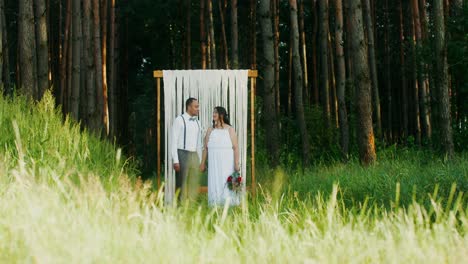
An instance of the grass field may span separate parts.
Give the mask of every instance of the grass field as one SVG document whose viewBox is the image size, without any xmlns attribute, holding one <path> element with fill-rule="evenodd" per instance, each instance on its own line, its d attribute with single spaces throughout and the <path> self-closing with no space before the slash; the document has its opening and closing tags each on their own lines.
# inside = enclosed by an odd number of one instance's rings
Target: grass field
<svg viewBox="0 0 468 264">
<path fill-rule="evenodd" d="M 256 200 L 249 199 L 239 208 L 208 208 L 205 202 L 185 204 L 175 208 L 162 207 L 162 195 L 153 189 L 151 183 L 137 180 L 138 172 L 115 147 L 85 132 L 81 133 L 78 126 L 69 121 L 63 122 L 59 113 L 53 109 L 53 98 L 47 97 L 34 109 L 22 98 L 0 100 L 0 263 L 256 263 L 376 263 L 380 262 L 403 263 L 462 263 L 468 259 L 468 211 L 466 193 L 468 186 L 468 158 L 462 153 L 453 161 L 447 162 L 432 154 L 414 150 L 386 150 L 379 152 L 379 163 L 370 168 L 363 168 L 355 162 L 318 166 L 302 174 L 292 171 L 259 171 L 260 186 Z"/>
</svg>

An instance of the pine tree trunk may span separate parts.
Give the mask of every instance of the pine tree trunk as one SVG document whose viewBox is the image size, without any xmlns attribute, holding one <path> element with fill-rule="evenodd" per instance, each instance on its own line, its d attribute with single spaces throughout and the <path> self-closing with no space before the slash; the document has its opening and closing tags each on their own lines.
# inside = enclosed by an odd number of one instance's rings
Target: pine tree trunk
<svg viewBox="0 0 468 264">
<path fill-rule="evenodd" d="M 429 140 L 429 144 L 432 140 L 432 120 L 431 97 L 431 78 L 434 78 L 431 75 L 433 65 L 423 63 L 423 79 L 426 84 L 425 94 L 424 99 L 426 108 L 425 113 L 427 113 L 427 121 L 428 125 L 427 136 Z M 419 8 L 421 16 L 422 40 L 423 44 L 429 40 L 429 23 L 426 10 L 427 6 L 426 5 L 426 0 L 420 0 L 420 8 Z"/>
<path fill-rule="evenodd" d="M 402 98 L 402 104 L 403 134 L 402 136 L 405 140 L 408 135 L 408 101 L 407 82 L 405 69 L 406 65 L 405 54 L 405 42 L 404 19 L 404 14 L 402 0 L 399 0 L 399 19 L 400 41 L 400 65 L 401 63 L 400 72 L 401 76 Z"/>
<path fill-rule="evenodd" d="M 328 34 L 329 30 L 328 5 L 328 0 L 318 0 L 319 10 L 319 31 L 320 53 L 320 65 L 321 71 L 320 76 L 321 96 L 322 100 L 321 101 L 323 109 L 323 113 L 327 130 L 331 127 L 330 99 L 329 77 L 328 54 Z"/>
<path fill-rule="evenodd" d="M 429 22 L 427 17 L 426 6 L 426 0 L 419 0 L 418 3 L 419 1 L 420 20 L 421 25 L 422 37 L 423 39 L 427 39 L 428 35 L 428 28 Z"/>
<path fill-rule="evenodd" d="M 328 37 L 328 41 L 329 59 L 328 57 L 329 65 L 329 77 L 330 97 L 330 101 L 331 117 L 332 117 L 331 121 L 333 121 L 335 128 L 338 128 L 339 124 L 338 117 L 338 105 L 337 98 L 336 85 L 335 70 L 334 51 L 332 45 L 332 38 L 330 33 L 329 33 Z"/>
<path fill-rule="evenodd" d="M 425 104 L 427 108 L 426 112 L 428 115 L 428 132 L 429 144 L 431 144 L 432 132 L 432 112 L 433 114 L 431 103 L 431 99 L 432 95 L 431 90 L 434 90 L 434 76 L 432 73 L 435 71 L 433 70 L 434 66 L 433 63 L 423 63 L 423 72 L 424 70 L 423 78 L 426 83 L 426 89 Z M 426 0 L 420 0 L 419 5 L 422 34 L 423 44 L 429 40 L 429 21 L 426 9 L 427 9 Z"/>
<path fill-rule="evenodd" d="M 120 70 L 121 61 L 120 56 L 121 55 L 120 48 L 121 48 L 120 41 L 120 21 L 119 14 L 122 14 L 119 10 L 119 5 L 116 4 L 114 8 L 115 16 L 114 22 L 115 26 L 114 33 L 114 54 L 113 58 L 114 64 L 114 69 L 112 77 L 115 85 L 114 88 L 114 101 L 113 99 L 114 107 L 114 136 L 117 142 L 121 142 L 121 122 L 120 124 L 121 119 L 121 115 L 123 108 L 121 102 L 121 88 L 122 86 Z"/>
<path fill-rule="evenodd" d="M 385 16 L 384 14 L 385 22 L 384 44 L 385 58 L 385 75 L 387 95 L 387 140 L 392 143 L 393 139 L 393 117 L 392 113 L 393 95 L 393 91 L 391 83 L 391 60 L 390 55 L 391 57 L 390 48 L 390 18 L 389 14 L 390 10 L 388 4 L 388 0 L 385 0 Z"/>
<path fill-rule="evenodd" d="M 102 86 L 103 102 L 104 106 L 103 113 L 103 117 L 105 129 L 104 131 L 106 136 L 109 136 L 110 132 L 110 122 L 109 109 L 108 86 L 108 72 L 107 66 L 108 62 L 107 55 L 107 40 L 108 36 L 107 31 L 108 20 L 107 16 L 108 12 L 108 0 L 101 0 L 101 28 L 102 36 L 101 34 L 102 49 L 101 47 L 102 53 L 102 79 L 103 83 Z"/>
<path fill-rule="evenodd" d="M 206 69 L 207 65 L 207 60 L 206 55 L 207 50 L 206 43 L 206 38 L 205 27 L 206 29 L 205 20 L 205 4 L 206 0 L 200 0 L 200 34 L 201 54 L 201 67 L 202 69 Z"/>
<path fill-rule="evenodd" d="M 454 155 L 454 147 L 452 133 L 450 110 L 450 102 L 448 81 L 447 47 L 443 5 L 441 0 L 434 0 L 434 16 L 435 50 L 435 54 L 437 61 L 437 74 L 438 78 L 437 82 L 439 102 L 441 137 L 442 144 L 444 148 L 445 154 L 448 158 L 452 158 Z"/>
<path fill-rule="evenodd" d="M 257 21 L 256 16 L 257 15 L 256 0 L 250 0 L 251 23 L 251 29 L 252 49 L 251 56 L 252 54 L 251 61 L 251 69 L 257 69 L 257 35 L 256 25 Z"/>
<path fill-rule="evenodd" d="M 274 51 L 272 25 L 272 16 L 270 12 L 270 0 L 264 0 L 260 2 L 259 13 L 263 47 L 264 75 L 264 88 L 263 99 L 264 113 L 268 113 L 264 118 L 266 132 L 266 140 L 268 149 L 271 156 L 272 165 L 276 166 L 278 163 L 280 140 L 279 135 L 278 120 L 275 109 L 274 71 Z"/>
<path fill-rule="evenodd" d="M 56 105 L 60 104 L 58 103 L 59 94 L 59 79 L 60 81 L 59 72 L 59 63 L 61 51 L 61 45 L 59 44 L 61 31 L 62 18 L 61 16 L 62 10 L 58 10 L 57 8 L 61 7 L 61 2 L 57 3 L 51 3 L 50 0 L 46 0 L 46 16 L 48 32 L 49 46 L 48 54 L 49 60 L 49 75 L 50 73 L 49 85 L 52 93 L 56 101 Z"/>
<path fill-rule="evenodd" d="M 3 0 L 0 0 L 0 92 L 4 93 L 5 91 L 5 89 L 3 77 L 4 77 L 3 72 L 4 66 L 3 68 L 4 53 L 3 34 L 3 30 L 4 28 L 3 23 L 4 5 Z"/>
<path fill-rule="evenodd" d="M 279 45 L 279 5 L 278 7 L 279 1 L 277 0 L 273 0 L 271 1 L 272 5 L 272 14 L 274 18 L 274 46 L 275 68 L 275 88 L 276 108 L 276 112 L 279 117 L 280 111 L 281 103 L 280 96 L 280 68 Z"/>
<path fill-rule="evenodd" d="M 37 84 L 36 65 L 37 61 L 36 54 L 36 40 L 34 15 L 33 10 L 33 4 L 32 0 L 19 0 L 19 10 L 18 37 L 19 59 L 19 88 L 20 93 L 31 98 L 37 99 Z"/>
<path fill-rule="evenodd" d="M 225 69 L 229 69 L 229 62 L 228 53 L 227 40 L 225 26 L 225 16 L 226 6 L 223 7 L 222 1 L 218 1 L 219 5 L 220 17 L 221 22 L 222 44 L 221 49 L 222 47 L 223 53 L 223 54 Z"/>
<path fill-rule="evenodd" d="M 87 118 L 88 114 L 87 110 L 88 108 L 88 102 L 86 99 L 87 92 L 86 81 L 86 63 L 84 55 L 84 51 L 83 28 L 83 16 L 81 16 L 81 30 L 82 40 L 80 44 L 80 92 L 79 99 L 80 97 L 79 112 L 79 116 L 80 124 L 82 128 L 86 126 L 87 126 L 88 122 Z M 81 13 L 83 13 L 83 10 L 81 10 Z"/>
<path fill-rule="evenodd" d="M 313 22 L 312 43 L 312 59 L 313 83 L 314 102 L 317 106 L 319 103 L 319 89 L 317 73 L 317 43 L 318 21 L 317 6 L 317 2 L 316 0 L 312 0 L 312 10 Z"/>
<path fill-rule="evenodd" d="M 177 17 L 175 21 L 175 32 L 177 32 L 178 37 L 178 42 L 181 42 L 180 47 L 180 59 L 177 60 L 177 64 L 176 68 L 186 69 L 187 62 L 186 58 L 187 52 L 187 47 L 186 36 L 187 32 L 186 25 L 186 13 L 185 9 L 186 9 L 185 3 L 186 5 L 186 0 L 177 0 Z"/>
<path fill-rule="evenodd" d="M 298 0 L 299 2 L 299 27 L 301 46 L 301 53 L 303 69 L 304 89 L 304 96 L 305 100 L 304 101 L 306 105 L 308 105 L 310 96 L 309 93 L 308 71 L 307 58 L 307 51 L 306 38 L 304 22 L 304 1 L 306 0 Z"/>
<path fill-rule="evenodd" d="M 34 0 L 35 14 L 35 26 L 36 32 L 37 62 L 38 86 L 38 98 L 40 99 L 45 91 L 45 90 L 49 88 L 49 54 L 47 24 L 46 9 L 45 0 Z"/>
<path fill-rule="evenodd" d="M 122 125 L 120 129 L 121 133 L 121 137 L 126 141 L 122 142 L 127 146 L 129 158 L 130 157 L 134 156 L 132 150 L 134 147 L 134 140 L 132 140 L 132 134 L 129 133 L 130 127 L 130 117 L 128 93 L 129 81 L 129 15 L 124 18 L 124 27 L 122 39 L 123 59 L 121 70 L 121 100 L 122 104 L 121 115 L 121 123 Z"/>
<path fill-rule="evenodd" d="M 350 36 L 351 28 L 351 24 L 349 16 L 350 10 L 350 5 L 349 1 L 344 1 L 343 6 L 344 6 L 344 10 L 345 38 L 345 55 L 346 69 L 347 77 L 349 80 L 353 80 L 354 78 L 351 55 L 352 57 L 351 44 L 351 40 Z M 350 91 L 353 98 L 352 97 L 351 103 L 352 101 L 350 108 L 352 109 L 355 107 L 354 100 L 355 93 L 356 89 L 354 85 L 350 85 L 351 90 Z M 353 110 L 351 110 L 351 112 L 356 112 Z"/>
<path fill-rule="evenodd" d="M 95 72 L 96 74 L 94 59 L 94 43 L 92 38 L 93 34 L 92 21 L 92 9 L 91 0 L 83 0 L 83 25 L 84 47 L 84 56 L 86 67 L 85 71 L 86 81 L 86 92 L 87 90 L 86 98 L 88 107 L 87 108 L 87 115 L 88 125 L 91 131 L 95 131 L 98 129 L 97 125 L 98 123 L 96 117 L 96 87 Z"/>
<path fill-rule="evenodd" d="M 68 48 L 67 57 L 66 71 L 67 75 L 66 78 L 67 86 L 66 84 L 65 103 L 65 113 L 69 114 L 71 112 L 71 108 L 72 80 L 72 73 L 73 75 L 72 69 L 73 63 L 72 59 L 73 45 L 73 23 L 70 23 L 70 29 L 68 45 L 67 50 Z M 73 6 L 70 13 L 71 19 L 73 16 L 72 12 L 73 8 Z"/>
<path fill-rule="evenodd" d="M 62 106 L 63 113 L 66 113 L 66 105 L 67 78 L 67 74 L 68 54 L 69 50 L 68 49 L 68 44 L 70 40 L 71 18 L 71 0 L 67 0 L 65 16 L 65 21 L 63 37 L 63 41 L 61 44 L 62 55 L 60 59 L 60 103 Z M 61 36 L 62 34 L 61 30 L 60 32 Z"/>
<path fill-rule="evenodd" d="M 289 47 L 288 58 L 289 56 L 288 62 L 289 60 L 288 75 L 288 112 L 289 116 L 292 116 L 292 82 L 293 64 L 292 43 L 293 43 L 292 39 L 292 35 L 290 38 Z"/>
<path fill-rule="evenodd" d="M 349 19 L 350 17 L 350 37 L 352 49 L 352 57 L 355 83 L 357 90 L 358 129 L 357 131 L 359 150 L 360 162 L 365 165 L 372 164 L 376 159 L 374 136 L 372 124 L 371 95 L 371 83 L 368 62 L 368 49 L 364 37 L 364 28 L 362 18 L 361 0 L 350 0 Z"/>
<path fill-rule="evenodd" d="M 303 71 L 301 65 L 299 49 L 299 32 L 298 23 L 297 8 L 297 4 L 296 0 L 290 0 L 291 22 L 291 33 L 293 37 L 293 41 L 292 46 L 293 52 L 294 81 L 294 87 L 296 111 L 296 116 L 301 136 L 302 142 L 302 147 L 303 163 L 306 168 L 309 164 L 309 150 L 310 148 L 307 130 L 305 120 L 304 110 L 303 89 L 303 79 L 302 75 Z"/>
<path fill-rule="evenodd" d="M 444 12 L 444 16 L 445 24 L 447 24 L 447 19 L 448 19 L 451 8 L 450 4 L 450 0 L 443 0 L 444 2 L 444 6 L 443 8 Z M 435 5 L 434 3 L 433 5 Z"/>
<path fill-rule="evenodd" d="M 430 121 L 428 107 L 427 96 L 426 92 L 427 90 L 426 83 L 427 85 L 426 79 L 423 75 L 424 67 L 422 59 L 417 55 L 417 73 L 419 96 L 419 108 L 421 118 L 422 136 L 424 139 L 428 140 L 430 139 L 431 131 Z M 413 2 L 411 4 L 414 23 L 415 32 L 416 40 L 416 49 L 417 53 L 422 50 L 422 35 L 421 22 L 419 8 L 418 0 L 410 0 Z"/>
<path fill-rule="evenodd" d="M 212 64 L 211 50 L 212 50 L 211 40 L 211 36 L 210 31 L 208 26 L 207 31 L 208 31 L 207 38 L 207 65 L 208 69 L 213 69 Z"/>
<path fill-rule="evenodd" d="M 208 0 L 209 23 L 209 25 L 210 43 L 211 61 L 211 67 L 212 69 L 216 69 L 218 68 L 217 63 L 216 54 L 216 46 L 214 28 L 213 11 L 212 4 L 212 0 Z"/>
<path fill-rule="evenodd" d="M 98 131 L 105 128 L 105 119 L 104 115 L 105 109 L 103 89 L 104 82 L 103 77 L 103 67 L 102 50 L 101 29 L 100 31 L 101 25 L 100 14 L 99 10 L 100 10 L 99 0 L 93 0 L 93 25 L 94 33 L 93 37 L 94 51 L 95 75 L 95 91 L 97 104 L 96 115 L 96 128 Z"/>
<path fill-rule="evenodd" d="M 72 45 L 73 52 L 72 57 L 72 82 L 71 105 L 71 111 L 72 117 L 79 121 L 80 90 L 81 88 L 81 71 L 81 44 L 82 40 L 81 21 L 81 5 L 80 0 L 73 0 L 73 18 L 72 25 L 73 29 L 72 34 L 73 34 Z"/>
<path fill-rule="evenodd" d="M 9 46 L 6 21 L 5 15 L 4 0 L 0 0 L 1 9 L 0 18 L 2 26 L 0 28 L 2 36 L 2 49 L 1 51 L 3 55 L 3 71 L 1 74 L 3 74 L 3 78 L 4 88 L 5 90 L 9 95 L 10 91 L 10 77 L 9 50 Z"/>
<path fill-rule="evenodd" d="M 338 106 L 339 110 L 338 113 L 340 133 L 340 143 L 342 154 L 345 160 L 348 160 L 349 150 L 349 129 L 347 113 L 346 102 L 346 70 L 344 54 L 343 42 L 343 13 L 342 0 L 335 0 L 335 38 L 336 60 L 336 76 L 337 88 Z"/>
<path fill-rule="evenodd" d="M 461 76 L 462 74 L 457 73 L 457 67 L 449 67 L 449 79 L 452 81 L 448 83 L 450 87 L 449 92 L 451 101 L 454 106 L 455 111 L 452 111 L 451 123 L 455 126 L 462 127 L 465 116 L 466 111 L 464 111 L 467 105 L 466 102 L 467 101 L 466 96 L 463 96 L 465 88 L 464 87 L 465 79 Z M 459 22 L 461 22 L 465 20 L 463 4 L 463 0 L 453 0 L 452 3 L 450 15 L 451 16 L 452 24 L 463 24 Z M 450 32 L 447 37 L 449 39 L 456 39 L 460 40 L 462 38 L 460 33 L 455 33 L 452 37 Z"/>
<path fill-rule="evenodd" d="M 115 53 L 115 40 L 116 42 L 115 36 L 116 32 L 115 27 L 115 0 L 110 0 L 110 5 L 109 22 L 108 20 L 110 26 L 109 31 L 109 54 L 108 61 L 109 65 L 108 88 L 109 112 L 110 139 L 114 139 L 116 135 L 116 123 L 117 119 L 116 106 L 116 82 L 115 78 L 116 76 Z"/>
<path fill-rule="evenodd" d="M 369 64 L 371 76 L 372 83 L 373 105 L 373 111 L 376 125 L 377 129 L 376 133 L 378 138 L 382 138 L 382 130 L 381 111 L 379 91 L 379 87 L 378 78 L 376 58 L 375 51 L 374 30 L 374 26 L 371 13 L 370 6 L 370 0 L 363 0 L 363 9 L 368 39 L 369 53 Z"/>
<path fill-rule="evenodd" d="M 409 41 L 410 43 L 410 50 L 412 61 L 411 74 L 412 72 L 412 85 L 413 83 L 412 91 L 413 101 L 414 99 L 413 107 L 414 115 L 412 116 L 414 123 L 414 131 L 416 144 L 421 145 L 421 125 L 420 118 L 419 103 L 420 105 L 419 98 L 419 88 L 417 76 L 417 58 L 415 44 L 414 40 L 416 39 L 415 32 L 415 25 L 414 20 L 412 17 L 412 13 L 410 8 L 407 16 L 411 18 L 410 25 L 411 33 L 410 35 L 411 37 Z"/>
<path fill-rule="evenodd" d="M 18 43 L 17 42 L 16 49 L 17 54 L 15 62 L 16 67 L 15 68 L 17 73 L 15 77 L 16 77 L 16 91 L 18 91 L 18 89 L 21 89 L 21 84 L 20 67 L 20 44 Z M 18 34 L 18 39 L 20 39 L 20 37 Z M 17 92 L 20 93 L 21 93 L 21 91 Z M 18 31 L 19 33 L 19 30 Z"/>
<path fill-rule="evenodd" d="M 186 0 L 186 8 L 187 12 L 186 23 L 186 63 L 185 68 L 187 69 L 191 69 L 191 23 L 191 0 Z"/>
<path fill-rule="evenodd" d="M 237 69 L 239 68 L 238 47 L 238 13 L 237 15 L 238 5 L 237 0 L 232 0 L 231 3 L 231 38 L 232 56 L 231 54 L 232 60 L 232 69 Z"/>
</svg>

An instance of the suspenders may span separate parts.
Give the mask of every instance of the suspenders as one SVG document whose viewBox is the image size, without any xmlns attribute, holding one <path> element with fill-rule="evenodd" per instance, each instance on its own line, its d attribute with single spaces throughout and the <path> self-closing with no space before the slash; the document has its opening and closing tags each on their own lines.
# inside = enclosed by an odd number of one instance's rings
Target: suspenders
<svg viewBox="0 0 468 264">
<path fill-rule="evenodd" d="M 186 130 L 186 123 L 185 119 L 183 115 L 179 116 L 182 118 L 184 125 L 184 143 L 183 148 L 185 151 L 186 147 L 186 137 L 187 139 L 186 133 L 187 135 Z M 200 131 L 200 125 L 197 119 L 196 121 L 199 129 Z"/>
<path fill-rule="evenodd" d="M 184 117 L 182 116 L 184 115 L 181 115 L 182 121 L 183 119 L 184 127 L 184 143 L 183 148 L 185 151 L 186 147 L 186 122 Z"/>
</svg>

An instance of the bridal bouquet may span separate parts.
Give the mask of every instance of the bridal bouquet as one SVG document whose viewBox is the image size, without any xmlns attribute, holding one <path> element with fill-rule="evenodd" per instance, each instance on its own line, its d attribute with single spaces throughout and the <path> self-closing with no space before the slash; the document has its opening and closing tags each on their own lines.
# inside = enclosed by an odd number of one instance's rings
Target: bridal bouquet
<svg viewBox="0 0 468 264">
<path fill-rule="evenodd" d="M 242 183 L 242 178 L 239 172 L 235 171 L 237 172 L 235 172 L 227 178 L 227 182 L 226 182 L 228 189 L 235 192 L 239 192 L 242 190 L 242 186 L 243 182 Z"/>
</svg>

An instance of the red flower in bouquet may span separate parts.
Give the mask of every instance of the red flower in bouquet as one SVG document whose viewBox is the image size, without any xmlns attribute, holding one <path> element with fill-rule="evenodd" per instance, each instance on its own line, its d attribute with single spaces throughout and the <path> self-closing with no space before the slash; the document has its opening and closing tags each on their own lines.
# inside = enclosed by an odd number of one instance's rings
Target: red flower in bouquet
<svg viewBox="0 0 468 264">
<path fill-rule="evenodd" d="M 242 178 L 239 172 L 235 172 L 227 178 L 227 182 L 226 183 L 229 190 L 233 191 L 238 192 L 242 190 Z"/>
</svg>

